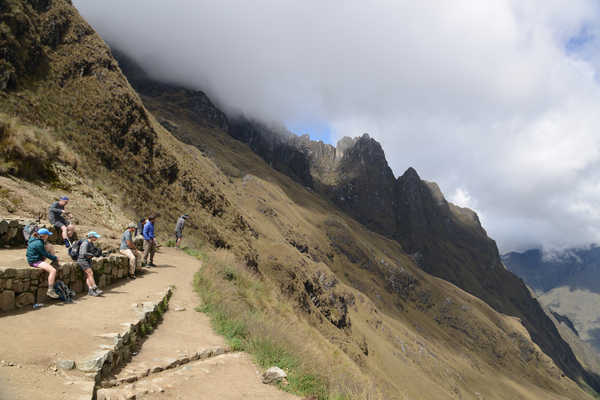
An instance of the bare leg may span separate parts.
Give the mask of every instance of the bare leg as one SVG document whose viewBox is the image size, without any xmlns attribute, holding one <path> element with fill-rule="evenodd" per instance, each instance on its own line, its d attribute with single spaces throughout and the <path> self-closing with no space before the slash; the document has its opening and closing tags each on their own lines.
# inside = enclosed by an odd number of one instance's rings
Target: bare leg
<svg viewBox="0 0 600 400">
<path fill-rule="evenodd" d="M 87 268 L 85 271 L 86 277 L 86 283 L 88 287 L 88 289 L 91 289 L 96 287 L 96 285 L 93 274 L 93 270 L 91 268 Z"/>
<path fill-rule="evenodd" d="M 61 226 L 61 232 L 63 240 L 67 240 L 68 238 L 68 229 L 65 225 Z"/>
<path fill-rule="evenodd" d="M 56 269 L 46 262 L 42 262 L 38 267 L 43 270 L 47 272 L 48 272 L 48 285 L 49 289 L 53 288 L 55 282 L 56 276 Z"/>
</svg>

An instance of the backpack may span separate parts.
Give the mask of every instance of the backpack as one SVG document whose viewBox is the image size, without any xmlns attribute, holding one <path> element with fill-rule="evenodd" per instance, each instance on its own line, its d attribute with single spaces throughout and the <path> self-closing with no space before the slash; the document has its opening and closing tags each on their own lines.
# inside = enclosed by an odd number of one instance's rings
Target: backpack
<svg viewBox="0 0 600 400">
<path fill-rule="evenodd" d="M 25 226 L 22 231 L 25 242 L 27 244 L 29 240 L 33 234 L 37 233 L 39 226 L 37 223 L 33 222 Z"/>
<path fill-rule="evenodd" d="M 79 251 L 82 243 L 84 239 L 81 239 L 71 244 L 68 250 L 68 253 L 73 260 L 77 261 L 79 257 Z"/>
<path fill-rule="evenodd" d="M 60 299 L 61 300 L 66 303 L 72 303 L 76 293 L 72 290 L 62 281 L 59 280 L 54 283 L 54 288 Z"/>
</svg>

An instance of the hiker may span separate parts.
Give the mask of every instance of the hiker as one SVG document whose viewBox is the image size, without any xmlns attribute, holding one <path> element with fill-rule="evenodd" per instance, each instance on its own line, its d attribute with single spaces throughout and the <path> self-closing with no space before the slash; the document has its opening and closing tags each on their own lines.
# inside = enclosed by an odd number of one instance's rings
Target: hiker
<svg viewBox="0 0 600 400">
<path fill-rule="evenodd" d="M 190 217 L 186 214 L 185 214 L 178 218 L 175 229 L 176 244 L 176 248 L 180 248 L 180 243 L 182 238 L 185 221 Z"/>
<path fill-rule="evenodd" d="M 101 237 L 98 233 L 91 231 L 86 235 L 86 239 L 82 240 L 79 247 L 77 262 L 80 267 L 86 275 L 86 283 L 88 287 L 88 295 L 96 297 L 100 295 L 104 292 L 98 288 L 95 282 L 92 267 L 92 258 L 101 256 L 101 250 L 93 244 Z"/>
<path fill-rule="evenodd" d="M 133 222 L 131 222 L 121 237 L 120 253 L 128 257 L 130 264 L 129 279 L 136 279 L 135 273 L 136 267 L 141 259 L 141 255 L 136 246 L 134 242 L 134 232 L 136 228 L 136 224 Z"/>
<path fill-rule="evenodd" d="M 143 259 L 142 266 L 156 267 L 157 266 L 153 263 L 154 255 L 156 251 L 156 245 L 154 229 L 154 222 L 157 216 L 151 215 L 148 219 L 143 228 L 143 232 L 142 232 L 144 240 L 143 249 Z M 147 263 L 149 257 L 150 262 Z"/>
<path fill-rule="evenodd" d="M 58 258 L 47 250 L 46 245 L 48 238 L 53 234 L 45 228 L 43 228 L 32 234 L 29 240 L 26 253 L 27 260 L 30 266 L 34 268 L 38 268 L 47 272 L 48 274 L 48 289 L 46 294 L 49 298 L 58 299 L 59 297 L 54 288 L 55 281 L 57 272 L 55 267 L 58 267 Z M 46 258 L 52 260 L 52 265 L 46 262 Z"/>
<path fill-rule="evenodd" d="M 49 208 L 48 214 L 48 218 L 50 222 L 57 230 L 57 232 L 61 232 L 64 243 L 68 249 L 71 245 L 69 239 L 73 234 L 75 227 L 64 217 L 66 216 L 71 217 L 71 215 L 64 210 L 65 206 L 69 203 L 69 198 L 65 196 L 61 196 L 59 200 L 53 203 Z"/>
<path fill-rule="evenodd" d="M 143 227 L 146 221 L 146 217 L 142 218 L 137 222 L 136 228 L 134 234 L 134 238 L 138 236 L 139 235 L 141 236 L 143 231 Z"/>
</svg>

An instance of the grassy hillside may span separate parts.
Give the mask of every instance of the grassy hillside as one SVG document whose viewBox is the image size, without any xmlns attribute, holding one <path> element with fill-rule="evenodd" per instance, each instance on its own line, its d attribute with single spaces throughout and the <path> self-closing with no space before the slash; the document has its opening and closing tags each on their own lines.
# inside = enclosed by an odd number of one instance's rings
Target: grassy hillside
<svg viewBox="0 0 600 400">
<path fill-rule="evenodd" d="M 70 193 L 74 211 L 83 225 L 102 226 L 110 239 L 127 220 L 152 212 L 161 212 L 157 230 L 163 238 L 173 229 L 176 215 L 188 211 L 192 221 L 186 240 L 207 261 L 196 282 L 205 312 L 212 316 L 217 328 L 246 349 L 253 349 L 259 363 L 272 360 L 284 362 L 303 379 L 290 381 L 295 391 L 324 398 L 339 395 L 360 399 L 508 399 L 586 399 L 591 398 L 561 371 L 532 341 L 519 320 L 498 313 L 489 306 L 451 284 L 423 272 L 397 243 L 370 231 L 319 196 L 269 167 L 245 145 L 231 138 L 219 123 L 218 114 L 205 120 L 195 107 L 199 104 L 184 90 L 140 97 L 130 86 L 105 43 L 66 0 L 7 1 L 0 3 L 0 48 L 7 57 L 0 62 L 0 136 L 2 169 L 0 212 L 15 215 L 35 215 L 58 193 Z M 28 169 L 29 161 L 34 159 L 40 166 Z"/>
</svg>

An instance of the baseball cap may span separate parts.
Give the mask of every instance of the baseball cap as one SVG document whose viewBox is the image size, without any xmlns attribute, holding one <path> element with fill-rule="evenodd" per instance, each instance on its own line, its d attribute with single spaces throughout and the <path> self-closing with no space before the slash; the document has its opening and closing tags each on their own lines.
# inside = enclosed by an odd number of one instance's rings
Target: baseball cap
<svg viewBox="0 0 600 400">
<path fill-rule="evenodd" d="M 134 222 L 130 222 L 127 226 L 127 228 L 136 228 L 137 226 Z"/>
<path fill-rule="evenodd" d="M 99 238 L 102 236 L 98 234 L 98 233 L 94 231 L 91 231 L 87 233 L 87 237 L 92 237 Z"/>
<path fill-rule="evenodd" d="M 62 196 L 61 198 L 60 196 L 60 200 L 64 200 L 68 201 L 70 199 L 66 196 Z"/>
<path fill-rule="evenodd" d="M 48 235 L 50 236 L 54 234 L 45 228 L 42 228 L 37 231 L 38 235 Z"/>
</svg>

